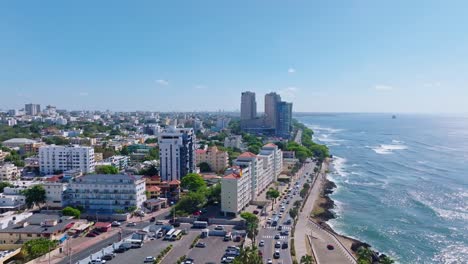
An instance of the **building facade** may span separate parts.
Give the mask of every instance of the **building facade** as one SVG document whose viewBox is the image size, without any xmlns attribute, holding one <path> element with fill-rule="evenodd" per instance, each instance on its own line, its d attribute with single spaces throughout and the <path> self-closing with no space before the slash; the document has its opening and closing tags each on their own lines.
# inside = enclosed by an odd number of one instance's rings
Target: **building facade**
<svg viewBox="0 0 468 264">
<path fill-rule="evenodd" d="M 256 118 L 257 114 L 257 106 L 255 97 L 255 93 L 248 91 L 244 92 L 242 92 L 241 99 L 241 122 L 247 120 L 251 120 Z"/>
<path fill-rule="evenodd" d="M 249 167 L 243 166 L 234 166 L 227 170 L 225 176 L 221 180 L 221 211 L 225 214 L 232 214 L 236 215 L 242 211 L 249 203 L 252 199 L 251 184 L 251 180 Z"/>
<path fill-rule="evenodd" d="M 240 149 L 242 148 L 242 136 L 240 135 L 232 135 L 227 137 L 226 137 L 224 141 L 224 147 L 228 147 Z"/>
<path fill-rule="evenodd" d="M 40 172 L 43 174 L 51 174 L 58 171 L 64 171 L 74 169 L 80 169 L 84 173 L 90 173 L 94 172 L 95 168 L 94 150 L 92 147 L 80 146 L 76 145 L 72 146 L 62 146 L 50 145 L 48 146 L 44 146 L 39 148 L 39 158 Z"/>
<path fill-rule="evenodd" d="M 206 162 L 210 167 L 212 171 L 217 172 L 223 171 L 228 167 L 229 163 L 229 156 L 227 151 L 221 151 L 215 146 L 211 146 L 213 147 L 208 148 L 208 150 L 201 150 L 203 149 L 196 150 L 196 162 L 197 166 L 201 163 Z"/>
<path fill-rule="evenodd" d="M 195 134 L 192 128 L 177 128 L 171 125 L 168 129 L 161 133 L 159 137 L 160 159 L 160 175 L 163 181 L 179 180 L 187 174 L 195 172 L 196 165 L 195 148 Z"/>
<path fill-rule="evenodd" d="M 277 114 L 277 104 L 282 101 L 281 100 L 281 96 L 273 92 L 272 92 L 265 95 L 265 123 L 269 126 L 273 128 L 276 128 Z"/>
<path fill-rule="evenodd" d="M 68 183 L 56 182 L 45 182 L 43 186 L 46 192 L 46 201 L 45 206 L 48 208 L 55 208 L 59 209 L 64 207 L 64 203 L 63 196 L 67 188 Z"/>
<path fill-rule="evenodd" d="M 116 175 L 98 174 L 91 174 L 79 177 L 70 183 L 65 193 L 66 204 L 74 207 L 79 206 L 84 207 L 87 212 L 94 212 L 104 214 L 111 214 L 117 211 L 128 211 L 131 207 L 141 208 L 142 204 L 146 201 L 146 190 L 145 179 L 139 176 L 120 174 Z"/>
<path fill-rule="evenodd" d="M 25 105 L 25 109 L 26 115 L 34 116 L 40 114 L 41 110 L 40 104 L 34 104 L 30 103 Z"/>
<path fill-rule="evenodd" d="M 4 163 L 6 164 L 0 165 L 0 181 L 9 181 L 15 179 L 20 176 L 18 169 L 14 164 L 8 163 Z"/>
<path fill-rule="evenodd" d="M 271 175 L 267 175 L 265 170 L 263 158 L 260 158 L 256 155 L 250 152 L 245 152 L 238 156 L 238 158 L 234 162 L 235 165 L 243 167 L 248 167 L 250 172 L 251 186 L 251 195 L 252 199 L 256 199 L 256 198 L 260 193 L 262 191 L 266 188 L 271 181 Z"/>
<path fill-rule="evenodd" d="M 292 103 L 284 102 L 279 102 L 277 105 L 277 115 L 276 132 L 277 136 L 279 136 L 285 138 L 290 138 L 292 130 Z"/>
<path fill-rule="evenodd" d="M 267 143 L 269 144 L 264 145 L 260 151 L 259 157 L 260 156 L 267 156 L 270 163 L 269 167 L 270 166 L 272 170 L 273 176 L 273 177 L 272 181 L 276 181 L 278 177 L 281 173 L 283 170 L 283 154 L 281 150 L 278 146 L 272 143 Z"/>
</svg>

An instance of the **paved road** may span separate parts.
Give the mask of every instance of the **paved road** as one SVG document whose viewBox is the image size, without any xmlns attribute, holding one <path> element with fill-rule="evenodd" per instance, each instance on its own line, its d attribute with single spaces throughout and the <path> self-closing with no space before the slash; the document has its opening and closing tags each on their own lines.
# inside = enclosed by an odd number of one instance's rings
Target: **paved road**
<svg viewBox="0 0 468 264">
<path fill-rule="evenodd" d="M 302 129 L 299 129 L 296 134 L 294 141 L 299 144 L 302 145 L 302 131 L 303 133 Z"/>
<path fill-rule="evenodd" d="M 305 204 L 303 212 L 299 213 L 298 221 L 296 225 L 295 234 L 295 246 L 297 259 L 299 260 L 302 256 L 311 254 L 307 252 L 307 235 L 312 236 L 312 248 L 319 264 L 331 264 L 340 263 L 344 264 L 349 263 L 356 263 L 352 257 L 347 253 L 343 246 L 340 245 L 336 239 L 323 229 L 313 224 L 309 219 L 310 214 L 316 201 L 320 197 L 321 188 L 326 176 L 325 172 L 327 168 L 323 167 L 321 172 L 314 183 L 310 195 Z M 332 245 L 336 248 L 333 250 L 328 250 L 327 247 L 328 243 Z"/>
<path fill-rule="evenodd" d="M 113 235 L 90 246 L 80 250 L 79 252 L 73 252 L 71 259 L 67 257 L 56 263 L 61 264 L 75 263 L 90 256 L 90 255 L 94 253 L 99 252 L 104 248 L 115 242 L 119 241 L 120 236 L 118 233 Z M 147 221 L 142 221 L 144 222 L 137 223 L 137 225 L 133 227 L 127 227 L 125 223 L 122 227 L 122 237 L 128 236 L 134 232 L 141 229 L 151 224 Z M 169 214 L 169 212 L 165 212 L 155 217 L 158 219 L 165 219 Z M 100 239 L 98 237 L 93 239 Z"/>
<path fill-rule="evenodd" d="M 231 241 L 227 242 L 223 241 L 223 237 L 216 237 L 212 236 L 199 240 L 207 244 L 205 248 L 197 248 L 195 247 L 188 252 L 187 256 L 193 259 L 195 263 L 220 263 L 222 257 L 225 253 L 226 248 L 229 246 L 239 246 L 239 244 Z"/>
<path fill-rule="evenodd" d="M 270 258 L 271 258 L 275 264 L 277 262 L 273 258 L 273 254 L 276 249 L 275 246 L 276 241 L 280 241 L 280 244 L 287 240 L 288 244 L 288 249 L 280 249 L 280 259 L 278 260 L 285 264 L 289 264 L 292 263 L 290 252 L 290 236 L 284 236 L 280 235 L 280 239 L 274 239 L 275 235 L 281 233 L 276 229 L 278 228 L 267 225 L 265 220 L 262 218 L 261 225 L 266 227 L 260 228 L 259 234 L 257 239 L 258 241 L 263 240 L 265 241 L 265 246 L 260 248 L 263 254 L 263 258 L 265 261 Z M 282 225 L 284 230 L 291 232 L 291 225 L 285 225 L 283 224 L 286 220 L 290 218 L 289 214 L 289 210 L 293 207 L 295 201 L 302 199 L 299 194 L 299 193 L 307 179 L 304 174 L 313 172 L 314 164 L 312 163 L 307 163 L 304 167 L 298 174 L 300 176 L 291 183 L 291 187 L 293 187 L 298 183 L 300 184 L 295 196 L 291 191 L 292 198 L 284 199 L 284 201 L 289 200 L 289 204 L 283 203 L 277 203 L 274 211 L 279 213 L 279 208 L 283 205 L 286 207 L 278 225 Z M 267 217 L 273 218 L 271 211 Z"/>
</svg>

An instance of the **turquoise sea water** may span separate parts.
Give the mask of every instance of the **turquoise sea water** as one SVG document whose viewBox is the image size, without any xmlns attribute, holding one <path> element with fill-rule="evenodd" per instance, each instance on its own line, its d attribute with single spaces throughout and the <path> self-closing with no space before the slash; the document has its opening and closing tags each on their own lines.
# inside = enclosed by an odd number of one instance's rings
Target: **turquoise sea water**
<svg viewBox="0 0 468 264">
<path fill-rule="evenodd" d="M 331 196 L 338 206 L 334 210 L 338 218 L 329 222 L 336 231 L 359 239 L 370 244 L 377 250 L 395 257 L 399 263 L 468 263 L 468 116 L 426 115 L 400 115 L 395 119 L 385 114 L 309 114 L 295 117 L 315 131 L 314 140 L 329 146 L 335 157 L 333 162 L 334 168 L 328 177 L 339 186 Z"/>
</svg>

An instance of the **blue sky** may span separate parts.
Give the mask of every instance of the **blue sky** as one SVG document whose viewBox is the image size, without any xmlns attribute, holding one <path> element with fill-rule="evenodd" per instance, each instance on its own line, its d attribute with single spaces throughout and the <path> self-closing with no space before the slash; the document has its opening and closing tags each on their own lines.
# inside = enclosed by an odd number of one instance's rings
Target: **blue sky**
<svg viewBox="0 0 468 264">
<path fill-rule="evenodd" d="M 259 111 L 263 111 L 263 97 L 266 92 L 276 91 L 282 94 L 284 99 L 294 102 L 294 111 L 342 112 L 468 112 L 468 3 L 464 1 L 200 1 L 113 1 L 1 1 L 0 6 L 0 109 L 19 108 L 28 102 L 51 104 L 67 109 L 89 109 L 179 111 L 204 110 L 239 110 L 241 91 L 250 90 L 256 92 Z"/>
</svg>

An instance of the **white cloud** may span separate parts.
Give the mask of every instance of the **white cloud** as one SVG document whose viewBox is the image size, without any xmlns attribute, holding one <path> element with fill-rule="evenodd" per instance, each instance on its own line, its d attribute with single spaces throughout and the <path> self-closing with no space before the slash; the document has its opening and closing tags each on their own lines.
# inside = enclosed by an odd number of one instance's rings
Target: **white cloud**
<svg viewBox="0 0 468 264">
<path fill-rule="evenodd" d="M 156 83 L 160 85 L 165 86 L 169 85 L 169 81 L 163 79 L 160 79 L 156 80 Z"/>
<path fill-rule="evenodd" d="M 378 84 L 380 85 L 375 85 L 375 90 L 380 91 L 388 91 L 393 90 L 393 87 L 388 85 L 384 85 Z"/>
<path fill-rule="evenodd" d="M 296 72 L 297 71 L 293 68 L 289 68 L 288 71 L 289 74 L 292 74 Z"/>
<path fill-rule="evenodd" d="M 281 96 L 282 97 L 286 100 L 291 100 L 295 98 L 296 98 L 296 94 L 298 90 L 296 87 L 288 87 L 284 89 L 283 89 L 278 92 Z"/>
<path fill-rule="evenodd" d="M 81 92 L 80 91 L 79 96 L 87 96 L 90 94 L 87 92 Z"/>
</svg>

